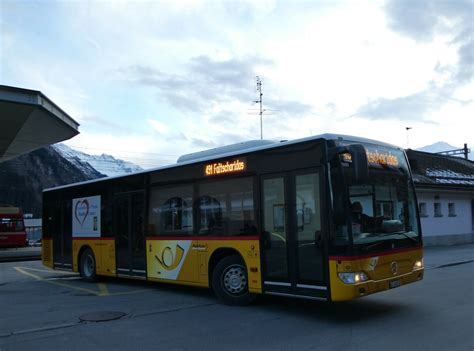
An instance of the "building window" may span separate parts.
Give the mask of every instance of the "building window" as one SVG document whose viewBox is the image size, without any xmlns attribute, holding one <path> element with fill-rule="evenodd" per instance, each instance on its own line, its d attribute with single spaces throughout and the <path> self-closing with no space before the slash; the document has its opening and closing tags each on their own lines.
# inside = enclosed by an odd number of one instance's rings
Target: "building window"
<svg viewBox="0 0 474 351">
<path fill-rule="evenodd" d="M 435 202 L 434 205 L 434 216 L 436 217 L 440 217 L 444 216 L 442 214 L 441 207 L 441 203 L 437 202 Z"/>
<path fill-rule="evenodd" d="M 422 202 L 419 203 L 419 208 L 420 216 L 423 217 L 428 217 L 426 205 L 426 203 Z"/>
<path fill-rule="evenodd" d="M 392 202 L 388 201 L 377 201 L 376 204 L 376 216 L 379 217 L 383 217 L 383 219 L 388 220 L 392 220 L 393 218 L 393 206 Z"/>
<path fill-rule="evenodd" d="M 449 217 L 456 217 L 455 204 L 456 203 L 448 203 L 448 207 Z"/>
</svg>

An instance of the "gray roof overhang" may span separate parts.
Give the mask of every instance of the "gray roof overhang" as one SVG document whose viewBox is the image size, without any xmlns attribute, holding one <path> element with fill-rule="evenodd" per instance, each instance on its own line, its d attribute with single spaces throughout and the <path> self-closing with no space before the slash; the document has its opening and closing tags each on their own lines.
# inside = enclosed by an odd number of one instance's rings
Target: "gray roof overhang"
<svg viewBox="0 0 474 351">
<path fill-rule="evenodd" d="M 79 124 L 48 98 L 39 91 L 32 90 L 0 85 L 0 162 L 8 160 L 20 155 L 43 147 L 52 144 L 72 138 L 80 132 L 78 130 Z"/>
</svg>

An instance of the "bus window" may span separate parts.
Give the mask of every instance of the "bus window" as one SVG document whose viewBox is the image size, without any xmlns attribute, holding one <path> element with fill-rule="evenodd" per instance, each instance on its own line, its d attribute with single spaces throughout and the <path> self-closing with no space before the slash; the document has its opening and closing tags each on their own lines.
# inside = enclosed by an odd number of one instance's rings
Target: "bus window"
<svg viewBox="0 0 474 351">
<path fill-rule="evenodd" d="M 174 197 L 165 201 L 165 202 L 160 208 L 160 231 L 180 231 L 187 228 L 192 228 L 192 211 L 190 211 L 191 208 L 187 205 L 186 201 L 179 197 Z"/>
<path fill-rule="evenodd" d="M 222 226 L 222 210 L 221 203 L 216 199 L 210 196 L 204 195 L 199 198 L 196 203 L 196 210 L 198 221 L 198 226 L 199 234 L 222 234 L 223 229 Z"/>
<path fill-rule="evenodd" d="M 23 220 L 18 218 L 1 218 L 0 221 L 0 232 L 21 232 L 25 230 L 23 222 Z"/>
<path fill-rule="evenodd" d="M 153 236 L 168 235 L 172 234 L 179 235 L 191 235 L 193 232 L 193 213 L 192 209 L 193 199 L 193 185 L 182 185 L 184 186 L 166 187 L 158 187 L 152 188 L 150 196 L 149 225 L 149 235 Z"/>
<path fill-rule="evenodd" d="M 257 230 L 254 215 L 253 186 L 253 177 L 244 178 L 221 180 L 199 184 L 199 199 L 196 203 L 196 212 L 199 234 L 232 236 L 245 235 L 257 235 Z"/>
</svg>

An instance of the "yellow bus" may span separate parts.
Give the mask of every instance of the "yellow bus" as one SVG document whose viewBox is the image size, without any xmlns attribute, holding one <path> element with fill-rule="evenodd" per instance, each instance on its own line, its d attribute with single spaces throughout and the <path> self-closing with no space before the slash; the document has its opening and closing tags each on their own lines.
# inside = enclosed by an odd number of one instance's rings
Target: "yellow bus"
<svg viewBox="0 0 474 351">
<path fill-rule="evenodd" d="M 351 136 L 325 134 L 297 140 L 276 142 L 262 140 L 245 142 L 182 156 L 176 164 L 119 177 L 106 178 L 43 190 L 43 264 L 54 269 L 65 269 L 80 273 L 85 280 L 93 281 L 99 276 L 123 277 L 209 288 L 225 303 L 237 305 L 249 304 L 259 293 L 329 301 L 349 300 L 415 282 L 423 278 L 422 238 L 416 198 L 410 169 L 403 149 L 386 143 Z"/>
</svg>

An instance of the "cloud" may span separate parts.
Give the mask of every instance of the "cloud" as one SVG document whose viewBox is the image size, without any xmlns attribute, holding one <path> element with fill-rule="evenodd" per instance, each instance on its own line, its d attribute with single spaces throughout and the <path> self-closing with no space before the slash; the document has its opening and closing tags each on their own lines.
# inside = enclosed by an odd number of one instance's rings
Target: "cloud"
<svg viewBox="0 0 474 351">
<path fill-rule="evenodd" d="M 257 66 L 272 65 L 271 61 L 254 57 L 236 58 L 225 60 L 214 60 L 206 56 L 201 55 L 190 59 L 189 63 L 185 67 L 185 72 L 181 74 L 174 74 L 163 72 L 149 66 L 133 65 L 118 71 L 134 83 L 154 88 L 160 100 L 163 100 L 178 110 L 202 113 L 219 103 L 236 100 L 247 104 L 253 99 L 252 80 L 257 73 Z"/>
<path fill-rule="evenodd" d="M 149 125 L 153 128 L 153 130 L 160 134 L 165 134 L 168 132 L 169 128 L 164 124 L 156 120 L 150 119 L 147 120 L 147 121 Z"/>
<path fill-rule="evenodd" d="M 433 0 L 423 1 L 401 0 L 389 0 L 386 4 L 385 10 L 389 21 L 389 26 L 394 30 L 412 38 L 418 41 L 431 41 L 436 34 L 451 34 L 453 30 L 459 32 L 469 26 L 473 16 L 473 6 L 471 0 Z"/>
<path fill-rule="evenodd" d="M 199 149 L 205 149 L 214 148 L 218 146 L 220 146 L 219 145 L 211 141 L 203 139 L 197 138 L 191 138 L 190 141 L 193 146 L 198 148 Z"/>
<path fill-rule="evenodd" d="M 441 64 L 440 62 L 433 68 L 433 72 L 443 79 L 436 84 L 430 81 L 426 88 L 409 95 L 393 98 L 380 97 L 372 100 L 360 107 L 354 115 L 370 119 L 396 119 L 404 121 L 420 121 L 429 122 L 432 113 L 440 109 L 448 102 L 456 102 L 462 104 L 470 103 L 474 100 L 463 101 L 454 98 L 456 91 L 462 87 L 472 82 L 474 61 L 473 20 L 473 11 L 472 2 L 461 0 L 445 1 L 437 0 L 425 1 L 389 0 L 385 8 L 390 27 L 395 31 L 416 41 L 427 43 L 432 42 L 439 38 L 446 41 L 449 46 L 456 46 L 457 52 L 457 62 L 453 64 Z"/>
<path fill-rule="evenodd" d="M 309 114 L 313 112 L 313 106 L 296 101 L 288 100 L 279 100 L 271 99 L 267 102 L 268 106 L 268 110 L 273 110 L 274 108 L 276 114 L 280 114 L 298 116 Z"/>
<path fill-rule="evenodd" d="M 454 86 L 461 85 L 471 82 L 473 77 L 474 55 L 474 40 L 473 36 L 474 26 L 474 6 L 471 0 L 452 0 L 448 1 L 444 0 L 417 1 L 405 0 L 389 0 L 386 5 L 386 13 L 389 21 L 389 25 L 393 30 L 413 39 L 417 41 L 430 42 L 434 40 L 437 34 L 448 38 L 448 45 L 457 45 L 458 60 L 456 65 L 453 69 L 453 73 L 448 83 Z"/>
<path fill-rule="evenodd" d="M 377 98 L 360 107 L 354 115 L 374 120 L 381 119 L 395 119 L 408 121 L 419 120 L 427 120 L 429 116 L 429 112 L 433 111 L 439 108 L 442 103 L 438 94 L 433 91 L 425 91 L 407 96 L 392 99 L 384 98 Z"/>
<path fill-rule="evenodd" d="M 474 74 L 474 43 L 473 32 L 474 28 L 471 28 L 471 35 L 467 38 L 462 40 L 462 44 L 459 49 L 458 52 L 459 57 L 458 62 L 458 68 L 456 73 L 454 74 L 453 79 L 454 83 L 462 85 L 471 82 L 473 78 Z"/>
<path fill-rule="evenodd" d="M 239 116 L 234 112 L 226 110 L 222 110 L 224 111 L 220 111 L 209 118 L 209 122 L 213 124 L 219 124 L 221 125 L 226 124 L 226 125 L 230 124 L 235 123 Z"/>
<path fill-rule="evenodd" d="M 133 133 L 138 132 L 132 126 L 126 123 L 119 123 L 111 120 L 111 119 L 98 116 L 99 115 L 84 115 L 79 119 L 81 126 L 85 126 L 89 127 L 92 123 L 103 130 L 113 131 L 114 133 L 123 134 Z"/>
</svg>

